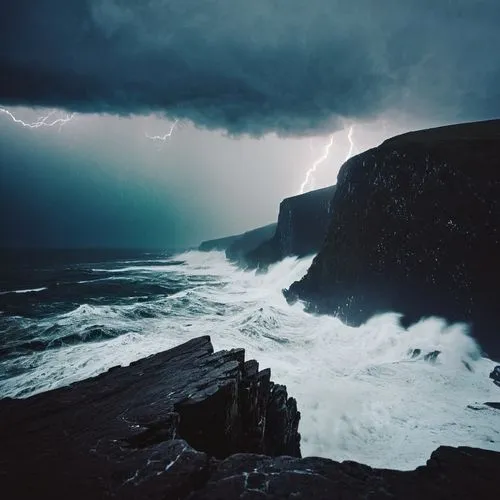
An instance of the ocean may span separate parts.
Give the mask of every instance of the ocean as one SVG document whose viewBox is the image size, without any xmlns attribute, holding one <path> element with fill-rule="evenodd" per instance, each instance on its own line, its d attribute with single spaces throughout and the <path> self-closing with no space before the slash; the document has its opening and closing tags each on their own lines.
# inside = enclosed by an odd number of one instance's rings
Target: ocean
<svg viewBox="0 0 500 500">
<path fill-rule="evenodd" d="M 500 451 L 499 413 L 483 403 L 498 400 L 498 389 L 488 377 L 495 364 L 480 355 L 480 351 L 464 325 L 450 325 L 438 318 L 428 318 L 406 329 L 400 326 L 397 313 L 381 315 L 356 328 L 347 326 L 334 317 L 308 314 L 300 303 L 288 305 L 280 291 L 305 274 L 313 259 L 287 258 L 264 273 L 241 270 L 226 260 L 222 252 L 191 252 L 83 251 L 5 251 L 1 253 L 0 297 L 0 397 L 22 398 L 96 375 L 116 365 L 122 365 L 172 347 L 196 336 L 210 335 L 216 350 L 245 347 L 247 359 L 256 358 L 262 368 L 271 367 L 273 380 L 287 386 L 289 394 L 297 399 L 301 414 L 302 453 L 340 460 L 355 460 L 371 466 L 407 470 L 423 464 L 438 445 L 466 445 Z M 440 350 L 436 359 L 426 355 Z"/>
</svg>

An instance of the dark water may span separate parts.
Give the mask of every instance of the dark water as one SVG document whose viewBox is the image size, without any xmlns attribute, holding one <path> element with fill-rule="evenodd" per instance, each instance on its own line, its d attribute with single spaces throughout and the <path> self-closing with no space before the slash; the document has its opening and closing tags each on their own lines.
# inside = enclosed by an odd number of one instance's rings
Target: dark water
<svg viewBox="0 0 500 500">
<path fill-rule="evenodd" d="M 0 357 L 22 354 L 75 342 L 94 341 L 121 334 L 116 329 L 103 325 L 90 326 L 87 332 L 75 334 L 56 324 L 47 327 L 44 319 L 68 313 L 84 303 L 91 306 L 137 304 L 173 294 L 185 288 L 186 281 L 167 274 L 135 273 L 131 276 L 122 269 L 145 268 L 161 265 L 166 268 L 181 265 L 183 261 L 176 261 L 168 251 L 160 252 L 129 250 L 4 250 L 0 251 Z"/>
</svg>

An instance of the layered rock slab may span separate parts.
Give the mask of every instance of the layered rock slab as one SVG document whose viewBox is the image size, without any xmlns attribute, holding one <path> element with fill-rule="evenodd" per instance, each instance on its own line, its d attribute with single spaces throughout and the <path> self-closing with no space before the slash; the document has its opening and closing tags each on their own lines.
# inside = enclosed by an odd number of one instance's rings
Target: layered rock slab
<svg viewBox="0 0 500 500">
<path fill-rule="evenodd" d="M 138 361 L 127 367 L 116 367 L 97 377 L 23 400 L 0 400 L 0 484 L 8 499 L 37 497 L 46 498 L 181 498 L 206 482 L 212 469 L 214 459 L 222 459 L 236 452 L 245 452 L 300 456 L 300 437 L 297 431 L 300 416 L 295 401 L 287 397 L 286 391 L 270 382 L 270 370 L 259 371 L 256 361 L 245 362 L 243 349 L 214 353 L 209 337 L 200 337 L 175 348 Z"/>
</svg>

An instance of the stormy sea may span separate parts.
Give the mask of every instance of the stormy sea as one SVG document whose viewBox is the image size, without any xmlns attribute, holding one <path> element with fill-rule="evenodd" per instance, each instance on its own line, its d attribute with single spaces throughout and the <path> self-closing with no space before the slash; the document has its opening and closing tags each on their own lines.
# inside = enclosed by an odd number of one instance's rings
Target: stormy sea
<svg viewBox="0 0 500 500">
<path fill-rule="evenodd" d="M 244 347 L 248 356 L 271 368 L 274 378 L 287 386 L 289 392 L 297 399 L 301 414 L 302 454 L 358 461 L 372 466 L 407 470 L 423 464 L 438 445 L 466 445 L 500 451 L 500 434 L 497 411 L 483 404 L 494 399 L 497 389 L 488 377 L 495 363 L 483 357 L 464 325 L 449 325 L 439 318 L 429 318 L 404 330 L 395 313 L 378 316 L 359 328 L 348 327 L 335 318 L 305 313 L 303 304 L 288 305 L 281 291 L 305 274 L 313 258 L 288 258 L 271 267 L 267 273 L 244 271 L 227 261 L 222 252 L 192 252 L 82 251 L 2 252 L 0 288 L 0 397 L 22 398 L 102 373 L 114 365 L 123 365 L 174 346 L 194 337 L 209 334 L 216 350 Z"/>
</svg>

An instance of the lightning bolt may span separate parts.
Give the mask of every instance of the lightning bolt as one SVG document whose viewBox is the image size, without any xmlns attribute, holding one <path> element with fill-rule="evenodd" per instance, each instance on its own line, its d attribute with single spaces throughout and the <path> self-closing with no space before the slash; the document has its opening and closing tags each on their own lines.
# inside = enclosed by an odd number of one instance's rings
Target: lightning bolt
<svg viewBox="0 0 500 500">
<path fill-rule="evenodd" d="M 300 187 L 299 194 L 303 194 L 309 184 L 312 189 L 311 182 L 311 178 L 321 164 L 327 160 L 330 153 L 331 148 L 334 142 L 334 134 L 332 134 L 329 139 L 329 142 L 325 145 L 323 154 L 313 164 L 307 171 L 303 182 Z M 351 125 L 348 131 L 347 137 L 349 142 L 349 149 L 345 158 L 344 162 L 350 159 L 353 155 L 355 149 L 356 149 L 353 138 L 354 129 L 354 125 Z M 312 152 L 313 150 L 311 141 L 309 141 L 309 147 Z"/>
<path fill-rule="evenodd" d="M 344 162 L 348 160 L 352 157 L 353 153 L 355 147 L 353 139 L 354 125 L 351 125 L 348 134 L 349 145 L 350 144 L 349 150 L 345 159 Z"/>
<path fill-rule="evenodd" d="M 58 126 L 60 128 L 73 120 L 77 113 L 66 114 L 64 117 L 52 118 L 58 111 L 56 108 L 50 111 L 45 115 L 38 117 L 34 122 L 27 122 L 18 117 L 7 108 L 0 107 L 0 114 L 4 114 L 10 118 L 15 123 L 25 128 L 36 129 L 43 127 L 51 127 Z M 172 124 L 169 131 L 165 134 L 152 136 L 146 133 L 146 137 L 151 140 L 157 142 L 166 142 L 173 134 L 178 124 L 179 120 L 177 118 Z"/>
<path fill-rule="evenodd" d="M 153 141 L 157 141 L 166 142 L 173 134 L 175 130 L 179 120 L 177 118 L 172 124 L 169 131 L 165 134 L 162 136 L 158 135 L 154 136 L 151 136 L 146 133 L 145 136 L 149 139 Z"/>
<path fill-rule="evenodd" d="M 324 151 L 321 157 L 318 158 L 308 170 L 302 183 L 300 187 L 299 194 L 303 194 L 307 185 L 310 181 L 311 176 L 314 174 L 319 165 L 321 165 L 328 157 L 332 146 L 334 141 L 333 138 L 333 134 L 329 137 L 329 141 L 324 148 Z"/>
<path fill-rule="evenodd" d="M 53 127 L 59 125 L 60 128 L 69 122 L 75 117 L 75 113 L 68 114 L 64 117 L 55 119 L 51 121 L 48 120 L 58 111 L 54 109 L 44 116 L 39 117 L 36 121 L 30 123 L 22 120 L 16 117 L 12 112 L 5 108 L 0 108 L 0 113 L 6 115 L 11 118 L 13 122 L 22 126 L 26 128 L 35 129 L 43 127 Z"/>
</svg>

